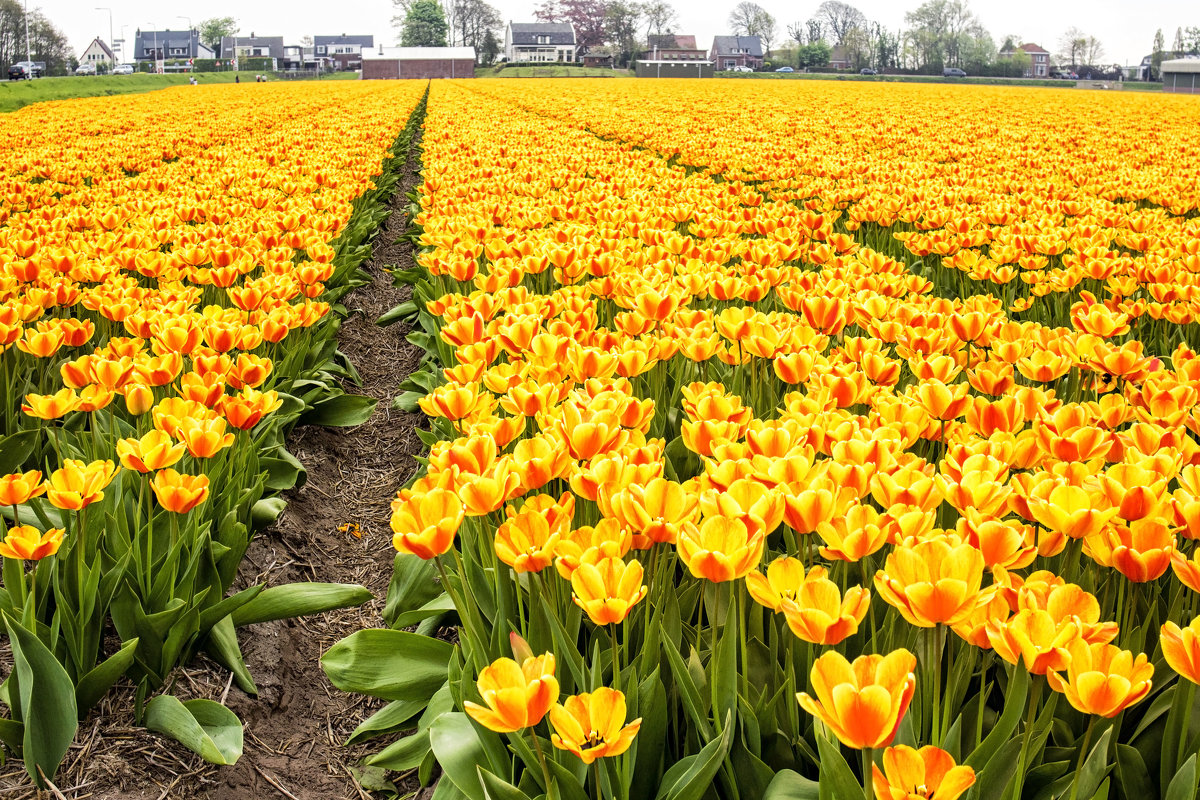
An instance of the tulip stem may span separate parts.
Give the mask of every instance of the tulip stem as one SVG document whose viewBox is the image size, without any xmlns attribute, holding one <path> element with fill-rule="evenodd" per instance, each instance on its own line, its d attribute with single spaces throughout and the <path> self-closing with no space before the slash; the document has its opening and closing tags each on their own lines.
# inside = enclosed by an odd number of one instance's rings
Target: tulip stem
<svg viewBox="0 0 1200 800">
<path fill-rule="evenodd" d="M 1020 798 L 1027 764 L 1027 755 L 1038 706 L 1042 689 L 1042 683 L 1035 674 L 1032 678 L 1032 685 L 1023 738 L 1019 756 L 1017 775 L 1017 788 L 1012 797 Z"/>
<path fill-rule="evenodd" d="M 1088 724 L 1083 739 L 1076 767 L 1070 796 L 1070 800 L 1076 800 L 1078 792 L 1081 773 L 1087 757 L 1087 752 L 1096 719 L 1095 715 L 1090 715 Z"/>
<path fill-rule="evenodd" d="M 592 762 L 592 768 L 595 796 L 595 800 L 602 800 L 601 779 L 598 760 Z"/>
<path fill-rule="evenodd" d="M 873 764 L 873 748 L 865 748 L 861 751 L 862 759 L 863 787 L 865 800 L 874 800 L 873 772 L 872 768 Z"/>
<path fill-rule="evenodd" d="M 534 727 L 529 727 L 528 731 L 541 767 L 543 775 L 547 797 L 553 797 L 552 780 L 548 767 L 545 754 L 541 746 Z"/>
<path fill-rule="evenodd" d="M 621 671 L 619 653 L 618 635 L 619 623 L 614 623 L 612 627 L 611 634 L 612 662 L 614 687 L 617 691 L 621 691 Z"/>
</svg>

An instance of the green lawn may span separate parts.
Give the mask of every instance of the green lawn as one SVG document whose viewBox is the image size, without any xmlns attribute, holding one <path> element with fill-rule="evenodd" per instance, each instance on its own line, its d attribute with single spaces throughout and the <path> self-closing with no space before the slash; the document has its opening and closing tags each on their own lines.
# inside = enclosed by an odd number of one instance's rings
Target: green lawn
<svg viewBox="0 0 1200 800">
<path fill-rule="evenodd" d="M 169 74 L 163 75 L 136 74 L 121 76 L 80 76 L 43 78 L 30 81 L 0 81 L 0 112 L 9 112 L 37 102 L 85 97 L 141 93 L 178 85 L 187 84 L 190 76 L 186 74 Z M 198 83 L 233 83 L 236 72 L 195 73 Z M 358 79 L 356 72 L 332 73 L 321 80 L 336 80 Z M 252 81 L 254 73 L 242 72 L 242 81 Z"/>
<path fill-rule="evenodd" d="M 947 78 L 940 76 L 916 75 L 888 75 L 866 76 L 855 73 L 808 73 L 798 72 L 790 73 L 760 72 L 754 73 L 718 72 L 716 77 L 739 79 L 822 80 L 849 81 L 932 83 L 989 85 L 1002 85 L 1034 87 L 1075 88 L 1075 80 L 1061 80 L 985 77 Z M 1125 81 L 1124 90 L 1145 91 L 1161 91 L 1161 84 Z"/>
<path fill-rule="evenodd" d="M 631 73 L 627 70 L 603 68 L 595 68 L 558 65 L 544 66 L 510 67 L 501 69 L 485 67 L 476 68 L 476 78 L 532 78 L 550 77 L 554 78 L 569 77 L 629 77 Z"/>
</svg>

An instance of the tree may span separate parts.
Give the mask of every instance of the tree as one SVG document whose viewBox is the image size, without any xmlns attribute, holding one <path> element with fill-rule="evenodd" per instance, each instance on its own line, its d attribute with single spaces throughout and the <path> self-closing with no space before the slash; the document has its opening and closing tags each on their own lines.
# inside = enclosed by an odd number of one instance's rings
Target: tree
<svg viewBox="0 0 1200 800">
<path fill-rule="evenodd" d="M 1071 27 L 1059 38 L 1057 58 L 1060 63 L 1074 68 L 1084 64 L 1083 56 L 1087 46 L 1087 35 L 1077 27 Z"/>
<path fill-rule="evenodd" d="M 1151 60 L 1151 70 L 1150 79 L 1155 81 L 1160 79 L 1161 69 L 1161 64 L 1164 59 L 1164 52 L 1165 42 L 1161 28 L 1156 31 L 1153 41 Z"/>
<path fill-rule="evenodd" d="M 572 23 L 575 28 L 577 45 L 584 51 L 604 43 L 607 39 L 606 4 L 603 0 L 562 0 L 559 4 L 562 14 L 560 21 Z"/>
<path fill-rule="evenodd" d="M 743 0 L 731 11 L 728 20 L 732 32 L 738 36 L 757 36 L 761 38 L 766 52 L 769 53 L 771 44 L 777 37 L 777 24 L 773 16 L 763 8 L 750 0 Z"/>
<path fill-rule="evenodd" d="M 970 9 L 965 0 L 928 0 L 915 10 L 906 14 L 905 18 L 910 27 L 905 39 L 906 59 L 916 63 L 917 68 L 936 72 L 947 66 L 962 67 L 964 54 L 975 51 L 981 43 L 991 44 L 990 36 Z"/>
<path fill-rule="evenodd" d="M 651 36 L 659 36 L 674 33 L 678 22 L 678 15 L 673 6 L 665 0 L 648 0 L 641 4 L 641 14 L 645 23 L 647 39 Z"/>
<path fill-rule="evenodd" d="M 1185 35 L 1184 44 L 1185 54 L 1192 55 L 1200 55 L 1200 27 L 1195 27 L 1189 26 L 1185 31 Z"/>
<path fill-rule="evenodd" d="M 478 50 L 481 63 L 485 66 L 492 66 L 496 60 L 501 51 L 501 44 L 494 30 L 488 29 L 484 34 Z"/>
<path fill-rule="evenodd" d="M 555 23 L 563 21 L 563 11 L 557 0 L 544 0 L 534 9 L 534 17 L 537 21 L 547 23 Z"/>
<path fill-rule="evenodd" d="M 1172 46 L 1173 55 L 1176 57 L 1183 55 L 1185 51 L 1182 27 L 1177 27 Z"/>
<path fill-rule="evenodd" d="M 233 37 L 239 30 L 239 26 L 235 18 L 228 17 L 216 17 L 202 20 L 197 27 L 200 41 L 214 50 L 218 55 L 222 55 L 221 50 L 221 42 L 224 37 Z"/>
<path fill-rule="evenodd" d="M 839 0 L 824 0 L 817 9 L 816 18 L 820 20 L 831 38 L 835 46 L 843 46 L 847 37 L 853 29 L 865 30 L 867 21 L 863 13 L 853 6 Z"/>
<path fill-rule="evenodd" d="M 415 0 L 410 6 L 403 20 L 401 31 L 401 46 L 410 47 L 442 47 L 447 45 L 448 26 L 441 5 L 435 0 Z"/>
<path fill-rule="evenodd" d="M 608 4 L 605 14 L 607 41 L 615 47 L 618 55 L 617 60 L 625 66 L 633 59 L 638 46 L 638 35 L 642 11 L 639 4 L 627 0 L 612 0 Z"/>
<path fill-rule="evenodd" d="M 483 0 L 442 0 L 449 30 L 450 45 L 467 46 L 472 47 L 479 51 L 486 33 L 500 27 L 502 23 L 500 12 Z"/>
</svg>

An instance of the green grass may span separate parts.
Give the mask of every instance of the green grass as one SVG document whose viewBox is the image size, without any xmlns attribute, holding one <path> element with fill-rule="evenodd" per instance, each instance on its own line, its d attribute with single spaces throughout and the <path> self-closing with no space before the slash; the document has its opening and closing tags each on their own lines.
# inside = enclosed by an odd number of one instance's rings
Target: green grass
<svg viewBox="0 0 1200 800">
<path fill-rule="evenodd" d="M 135 74 L 120 76 L 80 76 L 43 78 L 30 81 L 0 81 L 0 112 L 10 112 L 34 103 L 83 97 L 91 97 L 142 93 L 173 86 L 187 84 L 190 76 L 186 74 Z M 233 83 L 236 72 L 196 73 L 195 76 L 200 84 L 221 83 Z M 359 78 L 355 71 L 331 74 L 321 80 L 346 80 Z M 243 82 L 248 81 L 253 82 L 253 73 L 241 73 Z"/>
<path fill-rule="evenodd" d="M 947 78 L 940 76 L 916 75 L 882 75 L 872 76 L 853 73 L 804 73 L 800 72 L 788 73 L 760 72 L 754 73 L 718 72 L 716 77 L 738 79 L 821 80 L 845 81 L 933 83 L 985 85 L 997 85 L 1056 88 L 1075 88 L 1075 80 L 1063 80 L 987 77 Z M 1145 91 L 1161 91 L 1161 84 L 1125 81 L 1124 90 Z"/>
<path fill-rule="evenodd" d="M 476 69 L 476 78 L 551 78 L 574 77 L 629 77 L 631 73 L 627 70 L 615 70 L 607 68 L 581 67 L 558 65 L 549 66 L 529 66 L 501 68 L 481 67 Z"/>
</svg>

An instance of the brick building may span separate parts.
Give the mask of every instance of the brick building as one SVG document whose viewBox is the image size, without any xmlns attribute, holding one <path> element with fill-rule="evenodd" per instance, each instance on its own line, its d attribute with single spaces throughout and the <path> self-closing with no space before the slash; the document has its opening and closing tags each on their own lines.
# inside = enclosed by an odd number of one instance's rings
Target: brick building
<svg viewBox="0 0 1200 800">
<path fill-rule="evenodd" d="M 362 79 L 398 79 L 473 78 L 476 56 L 474 48 L 470 47 L 381 47 L 362 51 Z"/>
</svg>

